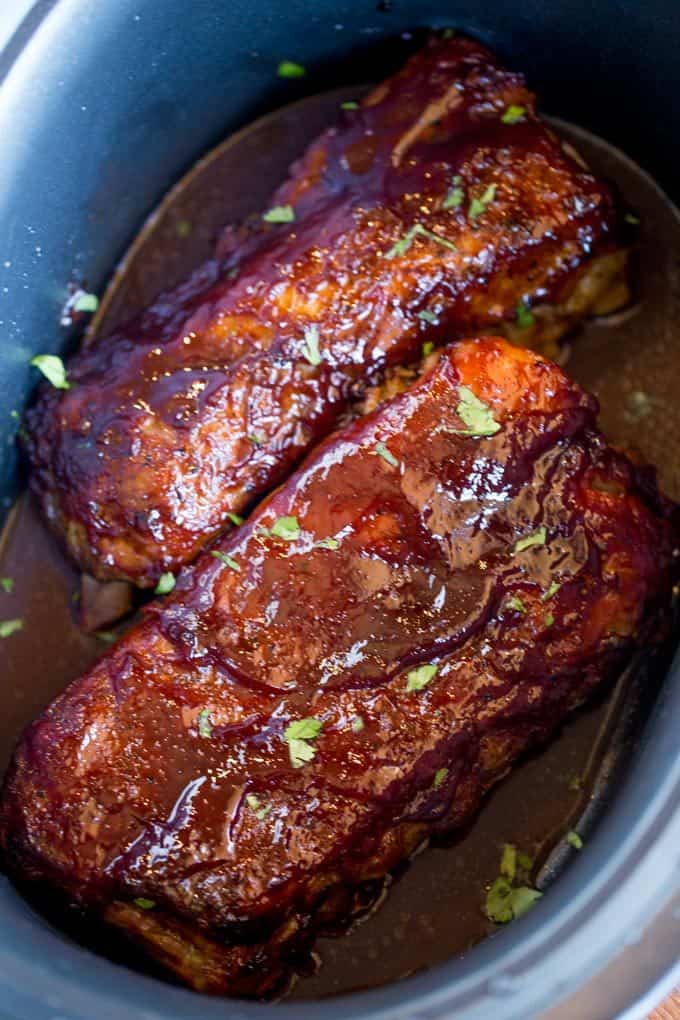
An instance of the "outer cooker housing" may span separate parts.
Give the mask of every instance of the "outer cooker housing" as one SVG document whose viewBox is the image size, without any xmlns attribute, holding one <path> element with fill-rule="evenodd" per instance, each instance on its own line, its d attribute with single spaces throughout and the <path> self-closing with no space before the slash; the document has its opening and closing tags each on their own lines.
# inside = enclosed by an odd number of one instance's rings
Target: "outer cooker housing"
<svg viewBox="0 0 680 1020">
<path fill-rule="evenodd" d="M 453 25 L 484 40 L 514 66 L 524 69 L 547 111 L 583 125 L 625 149 L 678 200 L 680 60 L 680 8 L 676 0 L 564 0 L 560 3 L 452 0 L 256 0 L 3 0 L 0 12 L 0 272 L 0 494 L 7 509 L 16 487 L 11 411 L 26 399 L 33 383 L 27 362 L 35 353 L 62 349 L 57 314 L 73 271 L 99 290 L 143 219 L 171 183 L 206 149 L 257 115 L 311 91 L 375 79 L 398 63 L 409 42 L 400 35 L 418 26 Z M 546 1008 L 553 1019 L 610 1017 L 629 1007 L 636 1016 L 671 984 L 680 944 L 680 761 L 676 721 L 680 714 L 680 663 L 675 660 L 636 754 L 636 762 L 587 848 L 532 913 L 463 957 L 393 986 L 319 1004 L 258 1005 L 203 998 L 127 971 L 78 947 L 36 915 L 5 881 L 0 879 L 0 1015 L 23 1020 L 117 1020 L 121 1017 L 309 1020 L 363 1018 L 526 1018 Z M 273 71 L 281 58 L 303 62 L 309 74 L 299 82 L 281 82 Z"/>
</svg>

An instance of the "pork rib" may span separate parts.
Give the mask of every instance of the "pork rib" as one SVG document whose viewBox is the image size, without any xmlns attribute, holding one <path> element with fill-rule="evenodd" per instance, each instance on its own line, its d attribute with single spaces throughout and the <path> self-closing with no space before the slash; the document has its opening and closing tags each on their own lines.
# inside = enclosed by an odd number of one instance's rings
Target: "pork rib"
<svg viewBox="0 0 680 1020">
<path fill-rule="evenodd" d="M 521 76 L 503 69 L 492 55 L 472 41 L 435 40 L 312 145 L 272 201 L 274 208 L 293 210 L 294 222 L 264 228 L 253 238 L 229 239 L 222 256 L 125 328 L 75 356 L 68 365 L 71 388 L 64 392 L 45 386 L 25 422 L 33 485 L 49 520 L 83 568 L 100 579 L 121 578 L 149 587 L 162 573 L 192 561 L 203 546 L 228 525 L 228 513 L 241 513 L 284 477 L 312 445 L 336 426 L 356 396 L 392 367 L 417 362 L 422 346 L 505 324 L 519 337 L 536 341 L 535 327 L 513 325 L 521 302 L 553 304 L 550 337 L 594 307 L 622 264 L 615 238 L 615 215 L 610 191 L 574 161 L 535 114 L 534 101 Z"/>
<path fill-rule="evenodd" d="M 675 533 L 671 507 L 659 496 L 649 475 L 608 446 L 595 427 L 596 405 L 557 366 L 501 340 L 485 339 L 454 344 L 416 384 L 326 440 L 248 522 L 184 572 L 172 597 L 149 608 L 146 617 L 50 706 L 21 739 L 0 804 L 0 845 L 10 874 L 56 886 L 69 901 L 122 928 L 177 975 L 197 989 L 243 995 L 264 995 L 285 975 L 290 949 L 349 907 L 356 884 L 385 874 L 429 835 L 466 822 L 486 789 L 507 771 L 520 753 L 544 738 L 642 643 L 653 642 L 670 597 Z"/>
</svg>

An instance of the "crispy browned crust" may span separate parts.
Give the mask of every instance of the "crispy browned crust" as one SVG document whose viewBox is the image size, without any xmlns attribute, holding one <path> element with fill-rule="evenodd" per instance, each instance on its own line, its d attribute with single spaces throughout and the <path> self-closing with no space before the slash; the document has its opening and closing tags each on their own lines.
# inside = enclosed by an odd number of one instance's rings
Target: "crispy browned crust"
<svg viewBox="0 0 680 1020">
<path fill-rule="evenodd" d="M 676 533 L 670 511 L 647 473 L 607 446 L 595 427 L 596 404 L 554 365 L 499 339 L 458 343 L 442 353 L 433 369 L 410 388 L 325 441 L 247 523 L 183 575 L 173 596 L 149 610 L 148 615 L 30 726 L 18 748 L 0 801 L 0 846 L 10 874 L 55 885 L 67 899 L 124 930 L 181 979 L 198 989 L 251 996 L 272 992 L 288 971 L 289 952 L 352 903 L 341 892 L 389 871 L 426 837 L 468 820 L 484 792 L 522 752 L 544 738 L 640 644 L 653 643 L 657 615 L 670 601 Z M 312 761 L 294 768 L 284 734 L 290 721 L 308 717 L 323 721 Z M 499 429 L 473 435 L 461 414 L 465 386 L 486 406 Z M 437 665 L 436 675 L 420 690 L 409 690 L 408 673 L 425 663 Z M 281 538 L 275 521 L 293 516 L 300 531 Z M 134 903 L 139 896 L 154 903 L 152 910 Z"/>
<path fill-rule="evenodd" d="M 100 578 L 127 578 L 142 586 L 153 585 L 160 573 L 184 565 L 227 524 L 227 512 L 240 512 L 285 477 L 305 452 L 336 425 L 357 395 L 391 367 L 416 363 L 424 341 L 438 344 L 483 328 L 506 328 L 512 340 L 554 349 L 555 338 L 597 305 L 604 282 L 571 300 L 592 259 L 615 248 L 613 203 L 608 189 L 572 159 L 536 115 L 534 101 L 521 75 L 505 70 L 490 53 L 468 39 L 435 40 L 313 144 L 271 202 L 295 208 L 295 223 L 263 229 L 254 240 L 230 233 L 223 247 L 224 261 L 211 264 L 124 329 L 75 356 L 69 363 L 70 391 L 44 388 L 26 420 L 32 484 L 53 526 L 83 569 Z M 519 301 L 560 309 L 523 334 L 512 326 Z M 506 125 L 501 117 L 510 104 L 526 110 L 520 122 Z M 307 341 L 317 334 L 321 363 L 311 365 Z"/>
</svg>

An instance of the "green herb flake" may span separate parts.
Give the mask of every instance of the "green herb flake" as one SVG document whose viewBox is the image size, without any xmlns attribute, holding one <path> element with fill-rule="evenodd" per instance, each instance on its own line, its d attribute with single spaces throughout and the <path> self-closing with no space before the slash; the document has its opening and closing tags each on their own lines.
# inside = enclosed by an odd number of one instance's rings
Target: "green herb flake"
<svg viewBox="0 0 680 1020">
<path fill-rule="evenodd" d="M 464 198 L 463 188 L 461 186 L 461 177 L 458 175 L 454 175 L 451 186 L 442 204 L 442 209 L 447 210 L 453 208 L 457 208 L 461 206 Z"/>
<path fill-rule="evenodd" d="M 390 451 L 383 442 L 379 441 L 375 444 L 374 454 L 380 457 L 391 466 L 395 468 L 399 468 L 399 462 L 395 456 Z"/>
<path fill-rule="evenodd" d="M 517 554 L 533 546 L 542 546 L 546 544 L 547 534 L 547 530 L 545 526 L 541 526 L 534 532 L 524 537 L 517 540 L 513 548 L 513 554 Z"/>
<path fill-rule="evenodd" d="M 406 691 L 409 693 L 422 690 L 429 684 L 438 672 L 438 666 L 434 664 L 425 664 L 410 671 L 407 675 Z"/>
<path fill-rule="evenodd" d="M 544 619 L 545 627 L 548 628 L 552 627 L 554 623 L 554 615 L 551 613 L 547 613 Z"/>
<path fill-rule="evenodd" d="M 442 767 L 436 771 L 432 785 L 435 790 L 439 789 L 445 781 L 450 769 L 446 767 Z"/>
<path fill-rule="evenodd" d="M 572 847 L 577 850 L 581 850 L 583 847 L 583 842 L 581 838 L 578 833 L 571 829 L 567 834 L 566 839 L 567 843 Z"/>
<path fill-rule="evenodd" d="M 302 348 L 302 354 L 312 367 L 321 364 L 322 358 L 319 349 L 319 333 L 317 325 L 313 324 L 305 329 L 304 340 Z"/>
<path fill-rule="evenodd" d="M 160 595 L 164 595 L 172 592 L 175 587 L 176 581 L 174 574 L 170 571 L 165 573 L 161 574 L 155 589 L 155 594 Z"/>
<path fill-rule="evenodd" d="M 438 318 L 436 314 L 430 311 L 426 310 L 422 310 L 417 313 L 417 318 L 421 320 L 430 324 L 435 324 L 438 322 Z"/>
<path fill-rule="evenodd" d="M 634 390 L 627 395 L 626 400 L 627 405 L 626 416 L 636 421 L 644 418 L 650 415 L 654 409 L 654 400 L 645 392 L 641 390 Z"/>
<path fill-rule="evenodd" d="M 525 871 L 528 872 L 533 868 L 533 862 L 532 858 L 525 853 L 519 852 L 517 856 L 517 862 L 520 868 Z"/>
<path fill-rule="evenodd" d="M 433 352 L 434 348 L 434 343 L 431 341 L 425 341 L 422 346 L 422 354 L 423 358 L 427 358 Z"/>
<path fill-rule="evenodd" d="M 153 900 L 142 897 L 139 897 L 133 900 L 134 905 L 143 910 L 151 910 L 155 908 L 157 904 Z"/>
<path fill-rule="evenodd" d="M 495 435 L 501 428 L 500 424 L 495 421 L 491 409 L 477 397 L 468 387 L 459 386 L 459 402 L 456 409 L 456 413 L 467 427 L 463 430 L 447 429 L 451 433 L 468 437 L 481 438 Z"/>
<path fill-rule="evenodd" d="M 528 305 L 524 301 L 520 301 L 516 307 L 516 324 L 518 328 L 524 330 L 534 326 L 534 317 Z"/>
<path fill-rule="evenodd" d="M 359 104 L 354 101 L 346 101 L 341 104 L 341 108 L 344 110 L 354 110 L 358 109 Z"/>
<path fill-rule="evenodd" d="M 537 890 L 526 886 L 524 886 L 513 889 L 512 902 L 512 906 L 513 914 L 515 919 L 519 918 L 528 912 L 529 909 L 541 898 L 542 894 Z"/>
<path fill-rule="evenodd" d="M 527 111 L 525 107 L 517 105 L 511 104 L 505 110 L 501 118 L 502 123 L 509 125 L 512 125 L 524 120 Z"/>
<path fill-rule="evenodd" d="M 473 220 L 485 212 L 489 204 L 494 200 L 497 186 L 495 183 L 488 186 L 480 198 L 473 198 L 468 209 L 468 219 Z"/>
<path fill-rule="evenodd" d="M 582 780 L 580 776 L 576 775 L 571 777 L 568 784 L 568 789 L 572 792 L 580 792 L 582 789 Z"/>
<path fill-rule="evenodd" d="M 327 549 L 333 551 L 338 549 L 340 544 L 337 538 L 332 537 L 328 537 L 318 541 L 315 544 L 317 548 Z"/>
<path fill-rule="evenodd" d="M 99 305 L 99 300 L 97 296 L 92 293 L 83 292 L 78 295 L 73 305 L 73 310 L 76 312 L 81 312 L 94 313 L 97 309 Z"/>
<path fill-rule="evenodd" d="M 500 865 L 500 873 L 511 882 L 515 879 L 517 868 L 517 850 L 514 845 L 505 843 L 503 848 Z"/>
<path fill-rule="evenodd" d="M 212 737 L 212 726 L 210 720 L 210 708 L 203 708 L 198 715 L 198 732 L 201 737 L 206 739 Z"/>
<path fill-rule="evenodd" d="M 0 577 L 0 586 L 5 593 L 12 593 L 14 588 L 14 579 L 10 577 Z"/>
<path fill-rule="evenodd" d="M 561 588 L 561 584 L 556 582 L 552 582 L 543 594 L 541 595 L 540 600 L 544 603 L 550 600 L 557 592 Z"/>
<path fill-rule="evenodd" d="M 500 876 L 492 884 L 487 894 L 485 906 L 485 911 L 488 918 L 495 923 L 507 923 L 523 915 L 541 897 L 541 893 L 526 886 L 514 888 L 506 878 Z"/>
<path fill-rule="evenodd" d="M 289 203 L 285 205 L 273 207 L 263 214 L 262 218 L 264 222 L 271 224 L 281 224 L 290 223 L 295 221 L 295 212 L 293 208 Z"/>
<path fill-rule="evenodd" d="M 94 633 L 95 638 L 105 644 L 110 644 L 114 643 L 117 639 L 117 634 L 113 631 L 100 630 L 95 632 Z"/>
<path fill-rule="evenodd" d="M 247 439 L 256 446 L 260 447 L 264 445 L 264 439 L 256 435 L 252 434 L 248 434 Z"/>
<path fill-rule="evenodd" d="M 4 639 L 23 629 L 23 619 L 13 619 L 0 621 L 0 638 Z"/>
<path fill-rule="evenodd" d="M 435 242 L 451 250 L 457 250 L 456 245 L 446 239 L 424 227 L 421 223 L 416 223 L 408 230 L 404 236 L 400 239 L 386 252 L 385 257 L 389 259 L 405 254 L 411 246 L 413 241 L 416 236 L 422 236 Z"/>
<path fill-rule="evenodd" d="M 447 40 L 454 38 L 456 35 L 456 29 L 452 27 L 446 27 L 442 32 L 442 39 Z"/>
<path fill-rule="evenodd" d="M 506 602 L 506 606 L 510 609 L 523 614 L 527 614 L 527 609 L 520 597 L 516 596 L 511 596 Z"/>
<path fill-rule="evenodd" d="M 230 521 L 237 527 L 243 524 L 244 518 L 237 514 L 230 511 L 227 515 Z"/>
<path fill-rule="evenodd" d="M 227 554 L 217 550 L 212 550 L 211 555 L 223 563 L 233 571 L 240 572 L 241 568 L 240 564 L 233 558 Z"/>
<path fill-rule="evenodd" d="M 625 214 L 624 218 L 626 223 L 637 227 L 640 223 L 640 218 L 630 212 Z"/>
<path fill-rule="evenodd" d="M 277 70 L 278 76 L 285 79 L 298 79 L 304 77 L 306 74 L 306 70 L 304 66 L 298 63 L 288 60 L 284 60 L 279 63 Z"/>
<path fill-rule="evenodd" d="M 70 384 L 67 378 L 67 371 L 61 358 L 55 355 L 46 354 L 42 355 L 38 355 L 31 359 L 30 365 L 38 369 L 43 375 L 55 388 L 66 390 L 70 388 Z"/>
<path fill-rule="evenodd" d="M 262 805 L 260 799 L 254 794 L 248 794 L 245 799 L 248 806 L 259 821 L 263 820 L 271 810 L 271 805 Z"/>
<path fill-rule="evenodd" d="M 176 232 L 178 237 L 183 238 L 190 236 L 192 229 L 191 223 L 187 220 L 183 219 L 178 221 L 176 225 Z"/>
<path fill-rule="evenodd" d="M 270 530 L 271 535 L 286 541 L 292 541 L 297 540 L 300 534 L 300 529 L 297 517 L 293 516 L 282 516 L 275 521 Z"/>
<path fill-rule="evenodd" d="M 354 733 L 358 733 L 362 731 L 365 725 L 362 717 L 358 715 L 352 719 L 351 724 L 351 728 Z"/>
<path fill-rule="evenodd" d="M 323 721 L 311 717 L 291 722 L 284 731 L 284 739 L 288 745 L 289 755 L 292 766 L 298 768 L 313 760 L 316 754 L 316 749 L 312 743 L 318 736 L 323 726 Z"/>
</svg>

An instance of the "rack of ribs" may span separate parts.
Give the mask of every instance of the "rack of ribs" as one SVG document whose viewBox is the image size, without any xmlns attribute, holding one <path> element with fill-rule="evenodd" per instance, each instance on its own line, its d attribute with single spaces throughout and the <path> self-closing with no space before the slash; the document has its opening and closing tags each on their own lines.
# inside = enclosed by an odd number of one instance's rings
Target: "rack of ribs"
<svg viewBox="0 0 680 1020">
<path fill-rule="evenodd" d="M 534 99 L 520 75 L 503 69 L 493 55 L 469 39 L 436 39 L 313 143 L 270 203 L 282 224 L 263 223 L 251 236 L 230 232 L 216 259 L 121 330 L 81 350 L 68 363 L 69 390 L 44 385 L 25 422 L 32 485 L 51 524 L 84 570 L 100 579 L 126 579 L 144 587 L 153 586 L 162 572 L 178 570 L 229 525 L 229 515 L 246 513 L 263 494 L 282 481 L 310 448 L 350 415 L 363 390 L 399 368 L 418 364 L 423 346 L 485 331 L 510 331 L 514 339 L 553 350 L 555 337 L 588 313 L 605 309 L 613 289 L 620 296 L 624 253 L 618 239 L 618 218 L 610 191 L 571 156 L 535 113 Z"/>
<path fill-rule="evenodd" d="M 467 822 L 487 789 L 620 668 L 634 649 L 661 639 L 675 579 L 676 509 L 657 492 L 653 475 L 607 445 L 595 424 L 597 404 L 552 363 L 497 338 L 453 343 L 410 387 L 328 437 L 244 525 L 220 539 L 183 573 L 172 596 L 149 605 L 144 618 L 29 726 L 18 747 L 0 801 L 0 845 L 5 869 L 24 882 L 45 883 L 98 920 L 123 930 L 176 976 L 198 990 L 260 997 L 281 986 L 294 951 L 349 909 L 358 887 L 385 875 L 429 837 Z"/>
</svg>

